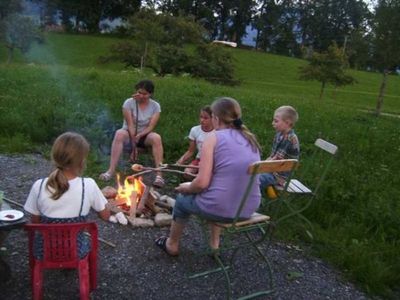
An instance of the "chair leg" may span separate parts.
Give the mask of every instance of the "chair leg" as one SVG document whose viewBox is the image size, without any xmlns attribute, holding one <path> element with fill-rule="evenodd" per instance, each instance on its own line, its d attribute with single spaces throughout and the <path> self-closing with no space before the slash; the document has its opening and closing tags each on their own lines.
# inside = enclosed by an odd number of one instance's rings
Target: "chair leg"
<svg viewBox="0 0 400 300">
<path fill-rule="evenodd" d="M 97 260 L 96 253 L 93 251 L 92 250 L 89 254 L 89 269 L 90 287 L 90 292 L 97 288 Z"/>
<path fill-rule="evenodd" d="M 33 300 L 41 300 L 43 296 L 43 270 L 40 262 L 36 262 L 33 266 L 32 275 L 32 296 Z"/>
<path fill-rule="evenodd" d="M 89 300 L 89 285 L 90 287 L 89 278 L 89 270 L 88 257 L 86 257 L 86 258 L 79 261 L 79 265 L 78 270 L 79 274 L 80 294 L 80 299 L 83 300 Z"/>
</svg>

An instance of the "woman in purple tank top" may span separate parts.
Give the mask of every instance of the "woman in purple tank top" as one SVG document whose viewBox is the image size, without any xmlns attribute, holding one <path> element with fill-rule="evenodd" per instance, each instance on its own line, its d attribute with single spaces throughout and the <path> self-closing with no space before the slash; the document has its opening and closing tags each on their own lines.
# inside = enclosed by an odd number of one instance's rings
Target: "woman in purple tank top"
<svg viewBox="0 0 400 300">
<path fill-rule="evenodd" d="M 199 215 L 203 218 L 213 221 L 229 223 L 233 221 L 250 176 L 247 172 L 249 165 L 260 160 L 260 147 L 255 137 L 242 122 L 240 105 L 237 101 L 231 98 L 224 97 L 217 100 L 211 105 L 213 125 L 216 131 L 205 139 L 202 148 L 198 175 L 193 181 L 180 184 L 176 189 L 179 193 L 173 212 L 173 220 L 171 225 L 169 237 L 162 236 L 154 242 L 169 255 L 176 256 L 179 252 L 179 242 L 185 225 L 192 214 Z M 253 186 L 247 202 L 242 210 L 241 219 L 248 219 L 259 207 L 261 197 L 257 179 Z M 210 247 L 216 250 L 219 246 L 220 227 L 211 226 Z"/>
</svg>

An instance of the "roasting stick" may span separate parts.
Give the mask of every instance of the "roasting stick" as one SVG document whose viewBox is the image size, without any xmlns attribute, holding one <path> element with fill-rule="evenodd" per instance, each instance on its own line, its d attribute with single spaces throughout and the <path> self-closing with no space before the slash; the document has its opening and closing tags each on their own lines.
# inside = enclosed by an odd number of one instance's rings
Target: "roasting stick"
<svg viewBox="0 0 400 300">
<path fill-rule="evenodd" d="M 199 169 L 199 166 L 195 165 L 191 165 L 177 164 L 164 164 L 161 166 L 169 167 L 173 167 L 188 168 Z"/>
<path fill-rule="evenodd" d="M 150 171 L 147 167 L 143 167 L 143 169 L 144 171 L 139 172 L 135 174 L 128 176 L 128 178 L 133 178 L 149 173 L 156 171 L 163 172 L 175 173 L 183 175 L 188 175 L 194 177 L 196 177 L 196 175 L 188 172 L 184 172 L 177 170 L 168 169 L 162 168 L 150 168 Z"/>
<path fill-rule="evenodd" d="M 112 247 L 115 248 L 116 246 L 115 244 L 104 239 L 100 237 L 98 237 L 98 239 L 99 241 Z M 8 199 L 4 197 L 3 196 L 3 200 L 5 200 L 7 202 L 17 206 L 21 208 L 23 208 L 23 205 L 19 203 L 12 200 Z M 84 234 L 90 236 L 90 234 L 86 232 L 84 232 Z"/>
</svg>

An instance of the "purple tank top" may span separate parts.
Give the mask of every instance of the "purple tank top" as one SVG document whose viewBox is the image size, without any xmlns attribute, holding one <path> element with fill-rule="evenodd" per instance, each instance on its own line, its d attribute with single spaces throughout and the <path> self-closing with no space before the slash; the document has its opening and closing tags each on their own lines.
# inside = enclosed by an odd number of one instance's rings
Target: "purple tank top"
<svg viewBox="0 0 400 300">
<path fill-rule="evenodd" d="M 196 195 L 196 201 L 198 206 L 205 212 L 217 216 L 228 218 L 234 218 L 236 214 L 250 177 L 247 172 L 248 168 L 250 164 L 260 160 L 260 155 L 258 151 L 254 152 L 251 145 L 241 133 L 241 132 L 235 129 L 224 129 L 216 131 L 217 142 L 214 151 L 214 162 L 212 179 L 208 188 Z M 259 206 L 261 197 L 259 187 L 258 175 L 255 180 L 247 201 L 242 210 L 240 218 L 249 218 L 253 212 L 255 212 Z"/>
</svg>

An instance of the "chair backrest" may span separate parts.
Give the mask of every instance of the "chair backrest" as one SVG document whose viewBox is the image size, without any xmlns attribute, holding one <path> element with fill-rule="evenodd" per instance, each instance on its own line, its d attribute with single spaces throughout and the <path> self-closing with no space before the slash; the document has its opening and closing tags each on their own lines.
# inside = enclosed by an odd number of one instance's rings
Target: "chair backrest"
<svg viewBox="0 0 400 300">
<path fill-rule="evenodd" d="M 298 164 L 298 160 L 294 159 L 286 159 L 284 160 L 268 160 L 255 162 L 250 165 L 248 169 L 248 173 L 250 176 L 245 192 L 241 199 L 241 201 L 235 216 L 233 224 L 237 222 L 240 216 L 242 210 L 248 198 L 253 187 L 255 178 L 257 174 L 265 173 L 280 172 L 288 172 L 288 179 L 283 190 L 287 190 L 288 184 L 291 178 L 293 171 L 297 168 Z"/>
<path fill-rule="evenodd" d="M 98 242 L 98 231 L 96 223 L 92 222 L 85 223 L 71 223 L 49 224 L 29 224 L 25 225 L 25 229 L 28 233 L 29 241 L 29 245 L 30 259 L 33 259 L 33 246 L 36 232 L 43 238 L 43 267 L 48 268 L 75 268 L 80 260 L 78 250 L 78 234 L 84 234 L 84 232 L 90 233 L 91 247 L 91 251 L 97 252 Z"/>
<path fill-rule="evenodd" d="M 309 169 L 314 168 L 314 175 L 313 177 L 317 180 L 314 180 L 314 186 L 311 187 L 314 195 L 316 195 L 329 170 L 334 159 L 337 154 L 338 150 L 337 146 L 325 140 L 318 138 L 314 143 L 315 148 L 309 162 L 306 165 L 303 169 L 303 173 L 305 177 L 311 173 Z"/>
</svg>

